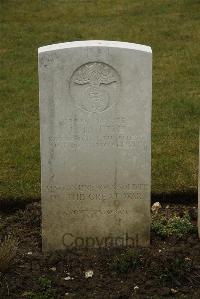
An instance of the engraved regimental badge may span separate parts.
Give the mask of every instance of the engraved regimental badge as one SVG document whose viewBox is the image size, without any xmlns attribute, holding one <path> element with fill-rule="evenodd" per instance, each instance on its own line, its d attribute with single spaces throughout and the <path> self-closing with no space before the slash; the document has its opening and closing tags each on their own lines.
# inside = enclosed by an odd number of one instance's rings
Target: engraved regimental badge
<svg viewBox="0 0 200 299">
<path fill-rule="evenodd" d="M 72 75 L 70 82 L 70 90 L 71 96 L 75 102 L 76 106 L 86 111 L 91 112 L 101 112 L 105 111 L 113 105 L 116 101 L 119 96 L 120 88 L 120 80 L 119 75 L 115 69 L 107 64 L 100 62 L 91 62 L 83 65 L 76 69 Z"/>
</svg>

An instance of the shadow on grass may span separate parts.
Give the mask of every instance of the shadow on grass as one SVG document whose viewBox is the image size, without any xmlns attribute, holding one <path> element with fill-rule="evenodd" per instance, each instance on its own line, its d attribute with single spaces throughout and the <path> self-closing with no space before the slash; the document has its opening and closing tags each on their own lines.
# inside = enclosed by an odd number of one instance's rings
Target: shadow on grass
<svg viewBox="0 0 200 299">
<path fill-rule="evenodd" d="M 193 203 L 197 203 L 198 199 L 198 192 L 196 191 L 184 191 L 182 192 L 175 192 L 165 193 L 161 193 L 155 194 L 157 193 L 152 193 L 151 198 L 152 203 L 159 201 L 159 202 L 164 203 L 183 204 L 189 205 Z"/>
<path fill-rule="evenodd" d="M 162 203 L 184 204 L 188 205 L 195 204 L 196 204 L 198 200 L 198 193 L 194 191 L 190 191 L 186 192 L 187 191 L 183 192 L 179 192 L 163 193 L 158 194 L 152 193 L 151 197 L 151 201 L 152 205 L 153 203 L 158 201 Z M 10 214 L 20 209 L 25 209 L 26 205 L 34 202 L 38 202 L 42 199 L 40 198 L 23 198 L 20 197 L 16 198 L 4 198 L 0 199 L 0 212 Z"/>
<path fill-rule="evenodd" d="M 12 214 L 13 213 L 18 210 L 22 209 L 23 211 L 27 205 L 28 204 L 35 202 L 39 202 L 40 200 L 40 198 L 23 198 L 20 197 L 16 198 L 4 198 L 0 199 L 0 213 Z"/>
</svg>

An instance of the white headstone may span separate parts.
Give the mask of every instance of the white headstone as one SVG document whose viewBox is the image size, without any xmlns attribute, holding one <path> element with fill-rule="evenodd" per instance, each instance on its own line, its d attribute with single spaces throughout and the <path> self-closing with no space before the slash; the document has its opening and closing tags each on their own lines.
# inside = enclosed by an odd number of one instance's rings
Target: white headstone
<svg viewBox="0 0 200 299">
<path fill-rule="evenodd" d="M 39 79 L 40 101 L 41 153 L 42 229 L 43 241 L 43 250 L 63 249 L 68 246 L 76 247 L 89 246 L 95 247 L 137 245 L 148 246 L 150 239 L 150 202 L 151 180 L 151 128 L 152 86 L 152 53 L 150 47 L 131 43 L 103 41 L 80 41 L 51 45 L 39 48 Z"/>
</svg>

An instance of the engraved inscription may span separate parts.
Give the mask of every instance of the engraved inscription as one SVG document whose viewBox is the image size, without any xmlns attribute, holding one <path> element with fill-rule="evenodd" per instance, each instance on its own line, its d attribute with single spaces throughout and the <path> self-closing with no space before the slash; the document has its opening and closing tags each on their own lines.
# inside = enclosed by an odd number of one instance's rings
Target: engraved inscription
<svg viewBox="0 0 200 299">
<path fill-rule="evenodd" d="M 44 69 L 48 69 L 49 68 L 55 63 L 58 58 L 58 57 L 56 53 L 51 53 L 51 55 L 47 55 L 47 53 L 44 57 L 44 55 L 40 57 L 39 56 L 40 67 L 41 65 Z"/>
<path fill-rule="evenodd" d="M 124 200 L 141 200 L 145 198 L 145 192 L 122 192 L 120 193 L 109 193 L 105 194 L 99 193 L 100 194 L 90 193 L 64 193 L 62 196 L 63 199 L 69 201 L 81 201 L 85 200 L 98 201 L 113 200 L 117 199 Z M 56 195 L 52 194 L 50 198 L 53 200 L 55 199 L 56 201 Z"/>
<path fill-rule="evenodd" d="M 105 111 L 114 104 L 119 96 L 120 88 L 120 80 L 119 75 L 116 70 L 112 67 L 104 63 L 100 62 L 91 62 L 81 66 L 74 71 L 70 80 L 70 90 L 71 96 L 75 102 L 78 107 L 86 111 L 91 112 L 101 112 Z"/>
<path fill-rule="evenodd" d="M 116 210 L 110 209 L 92 209 L 70 209 L 65 211 L 64 214 L 68 216 L 72 216 L 77 215 L 86 214 L 88 218 L 94 218 L 98 216 L 105 215 L 110 215 L 110 216 L 127 214 L 128 216 L 128 210 L 120 208 L 121 209 Z"/>
<path fill-rule="evenodd" d="M 103 184 L 96 185 L 86 184 L 62 185 L 49 185 L 45 186 L 46 190 L 50 192 L 55 192 L 62 191 L 73 192 L 77 190 L 78 190 L 81 192 L 93 192 L 99 190 L 99 192 L 109 191 L 113 189 L 114 187 L 117 191 L 121 192 L 128 191 L 126 192 L 139 191 L 147 191 L 149 187 L 149 185 L 145 184 L 138 184 L 134 183 L 130 184 L 120 184 L 120 183 L 116 185 L 116 186 L 112 184 L 103 185 Z"/>
<path fill-rule="evenodd" d="M 82 136 L 74 135 L 76 136 L 69 137 L 65 137 L 53 136 L 49 137 L 49 142 L 51 146 L 52 147 L 69 148 L 77 148 L 84 145 L 86 146 L 101 147 L 107 147 L 122 148 L 128 150 L 138 148 L 142 151 L 146 151 L 146 145 L 147 147 L 146 141 L 141 138 L 135 138 L 134 140 L 134 136 L 129 135 L 125 136 L 121 135 L 114 137 L 116 136 L 111 136 L 107 135 L 103 136 L 97 136 L 96 139 L 93 138 L 89 135 L 85 137 L 85 136 L 80 137 Z"/>
<path fill-rule="evenodd" d="M 142 152 L 146 151 L 147 144 L 148 142 L 147 137 L 143 134 L 138 135 L 134 134 L 134 128 L 127 125 L 128 121 L 125 117 L 114 117 L 113 121 L 109 120 L 102 119 L 101 116 L 95 115 L 96 117 L 93 119 L 80 118 L 76 117 L 64 118 L 56 124 L 58 131 L 62 126 L 63 135 L 56 135 L 48 137 L 51 148 L 70 149 L 77 149 L 81 147 L 81 146 L 90 147 L 92 146 L 96 148 L 116 148 L 123 149 L 129 152 L 133 150 L 137 151 Z"/>
<path fill-rule="evenodd" d="M 67 201 L 83 201 L 87 200 L 91 201 L 120 200 L 124 201 L 127 200 L 141 200 L 145 198 L 146 191 L 148 190 L 149 186 L 145 184 L 127 184 L 109 185 L 87 185 L 83 184 L 81 185 L 64 185 L 60 186 L 56 185 L 47 185 L 46 188 L 47 192 L 49 192 L 51 200 L 58 200 L 56 195 L 62 194 L 62 198 Z"/>
</svg>

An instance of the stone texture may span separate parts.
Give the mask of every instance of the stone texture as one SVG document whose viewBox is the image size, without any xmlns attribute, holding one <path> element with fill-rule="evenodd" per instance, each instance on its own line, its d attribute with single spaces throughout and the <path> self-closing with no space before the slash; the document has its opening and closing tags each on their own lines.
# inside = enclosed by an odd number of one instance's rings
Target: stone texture
<svg viewBox="0 0 200 299">
<path fill-rule="evenodd" d="M 40 101 L 41 153 L 41 179 L 43 251 L 63 249 L 67 246 L 77 247 L 88 246 L 97 247 L 104 246 L 149 245 L 150 236 L 151 145 L 151 123 L 152 55 L 150 47 L 129 43 L 101 41 L 85 41 L 58 44 L 39 48 L 39 79 Z"/>
</svg>

